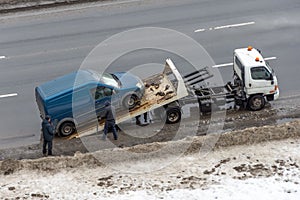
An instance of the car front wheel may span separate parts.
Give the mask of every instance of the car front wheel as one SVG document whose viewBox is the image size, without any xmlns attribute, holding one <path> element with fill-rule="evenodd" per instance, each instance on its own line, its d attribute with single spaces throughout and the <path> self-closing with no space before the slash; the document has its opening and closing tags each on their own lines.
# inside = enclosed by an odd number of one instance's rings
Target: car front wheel
<svg viewBox="0 0 300 200">
<path fill-rule="evenodd" d="M 129 95 L 128 95 L 124 98 L 123 102 L 123 106 L 127 109 L 132 109 L 136 106 L 137 106 L 139 100 L 137 96 L 133 94 Z"/>
</svg>

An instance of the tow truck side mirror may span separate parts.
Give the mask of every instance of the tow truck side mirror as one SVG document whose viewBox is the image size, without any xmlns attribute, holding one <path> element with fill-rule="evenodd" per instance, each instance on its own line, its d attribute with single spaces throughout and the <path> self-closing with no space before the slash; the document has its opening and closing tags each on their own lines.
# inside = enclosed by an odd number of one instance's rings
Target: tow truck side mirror
<svg viewBox="0 0 300 200">
<path fill-rule="evenodd" d="M 274 85 L 274 78 L 273 74 L 270 74 L 271 85 Z"/>
</svg>

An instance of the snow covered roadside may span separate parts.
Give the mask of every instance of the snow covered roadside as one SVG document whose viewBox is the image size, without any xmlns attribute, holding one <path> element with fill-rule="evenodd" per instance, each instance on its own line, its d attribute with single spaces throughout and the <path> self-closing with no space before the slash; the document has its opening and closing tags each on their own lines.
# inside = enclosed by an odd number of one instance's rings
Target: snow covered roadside
<svg viewBox="0 0 300 200">
<path fill-rule="evenodd" d="M 181 200 L 185 199 L 194 200 L 214 200 L 218 199 L 225 200 L 254 200 L 252 199 L 261 200 L 295 200 L 300 198 L 300 190 L 298 185 L 288 182 L 275 180 L 274 178 L 262 178 L 258 179 L 253 179 L 241 181 L 242 180 L 235 180 L 231 179 L 223 181 L 220 185 L 213 185 L 207 189 L 197 189 L 193 190 L 187 189 L 178 189 L 168 192 L 164 192 L 159 195 L 153 195 L 145 191 L 131 192 L 127 195 L 119 195 L 104 199 L 118 200 L 120 199 L 129 200 L 137 200 L 142 199 L 153 200 L 157 199 L 176 200 Z"/>
<path fill-rule="evenodd" d="M 197 153 L 183 156 L 163 169 L 147 173 L 129 173 L 118 171 L 112 168 L 101 166 L 92 167 L 90 166 L 81 166 L 77 168 L 62 169 L 57 171 L 51 169 L 42 171 L 38 170 L 23 170 L 7 175 L 0 175 L 0 199 L 7 199 L 119 199 L 223 199 L 281 199 L 286 199 L 293 200 L 300 199 L 300 138 L 277 141 L 266 142 L 249 146 L 248 145 L 234 146 L 219 149 L 211 152 L 204 157 Z M 132 162 L 133 165 L 147 165 L 155 163 L 158 165 L 163 164 L 163 160 L 158 158 L 155 160 L 145 160 Z"/>
</svg>

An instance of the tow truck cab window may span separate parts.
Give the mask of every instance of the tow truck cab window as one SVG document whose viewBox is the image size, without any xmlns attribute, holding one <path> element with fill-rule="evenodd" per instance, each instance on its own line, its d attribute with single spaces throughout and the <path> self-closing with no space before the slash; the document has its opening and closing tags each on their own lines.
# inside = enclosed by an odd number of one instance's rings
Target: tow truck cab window
<svg viewBox="0 0 300 200">
<path fill-rule="evenodd" d="M 271 74 L 265 67 L 261 66 L 262 67 L 252 67 L 251 70 L 251 76 L 253 80 L 271 80 L 271 76 L 272 78 Z"/>
<path fill-rule="evenodd" d="M 235 60 L 234 58 L 236 64 L 241 71 L 243 72 L 244 68 L 244 67 L 237 56 L 235 56 Z"/>
</svg>

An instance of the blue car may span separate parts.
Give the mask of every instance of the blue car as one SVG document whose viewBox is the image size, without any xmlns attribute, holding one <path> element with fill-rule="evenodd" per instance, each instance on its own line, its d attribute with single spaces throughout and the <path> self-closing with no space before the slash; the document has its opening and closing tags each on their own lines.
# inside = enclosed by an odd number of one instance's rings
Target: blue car
<svg viewBox="0 0 300 200">
<path fill-rule="evenodd" d="M 105 102 L 110 100 L 117 109 L 132 109 L 138 105 L 144 94 L 145 88 L 143 82 L 136 76 L 127 72 L 108 73 L 104 73 L 101 75 L 94 71 L 90 70 L 80 70 L 67 75 L 66 75 L 45 83 L 35 88 L 36 101 L 42 118 L 49 114 L 55 123 L 57 133 L 62 136 L 67 136 L 76 132 L 76 125 L 81 126 L 95 122 L 98 117 L 102 117 Z"/>
</svg>

